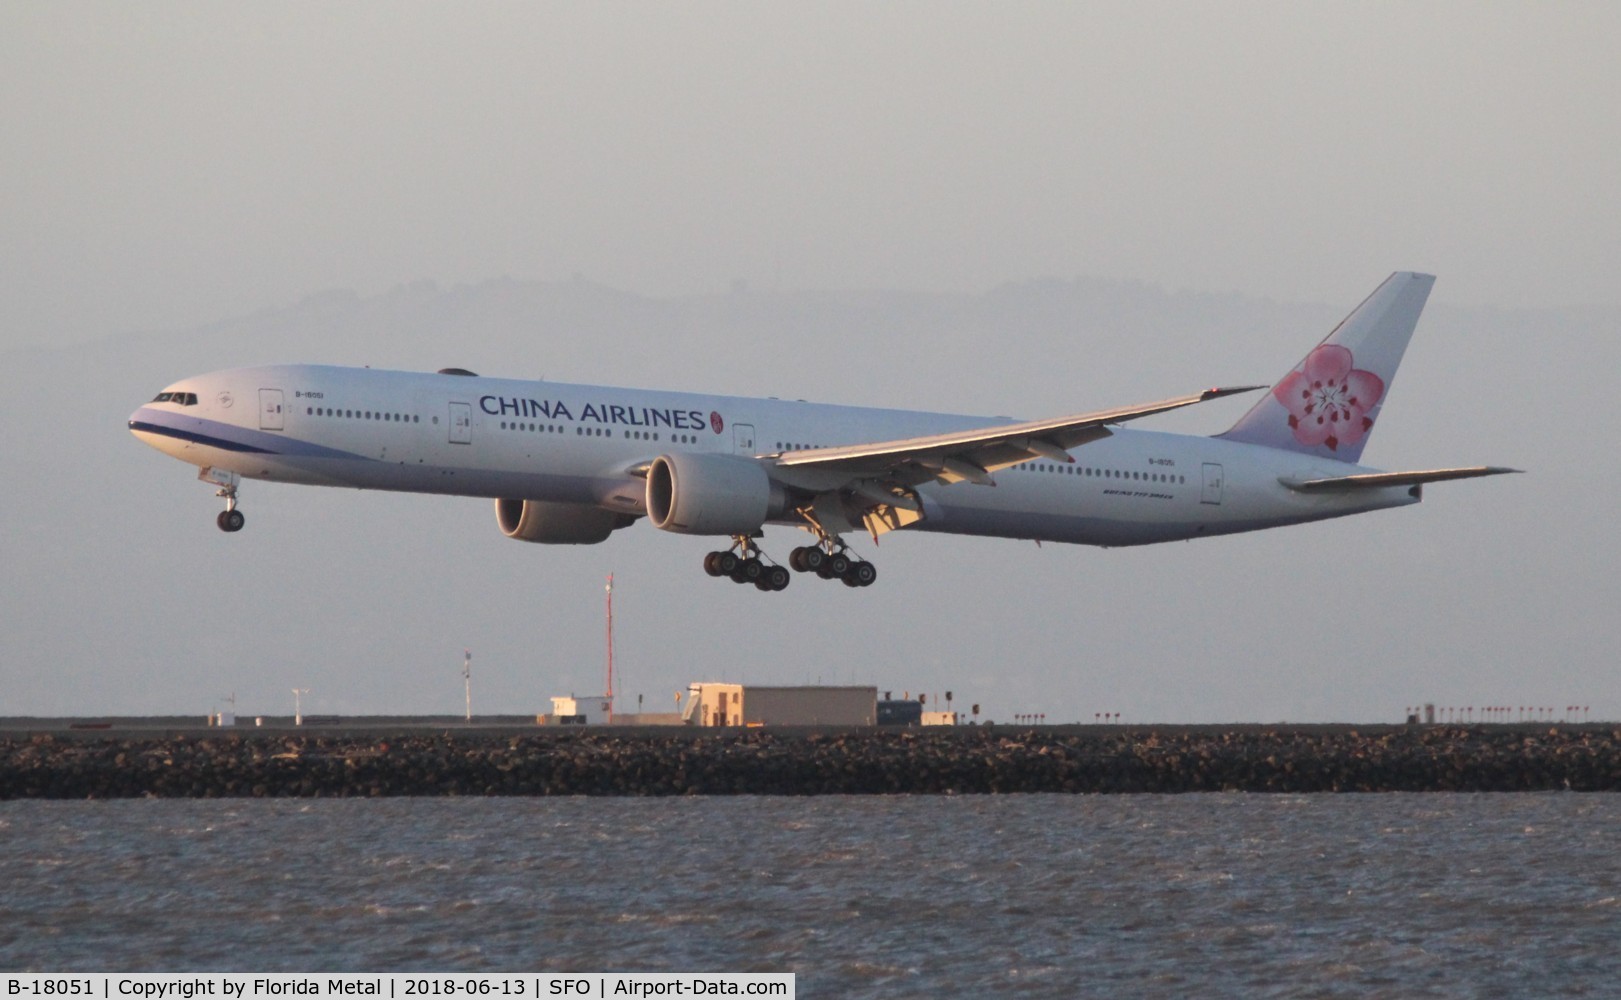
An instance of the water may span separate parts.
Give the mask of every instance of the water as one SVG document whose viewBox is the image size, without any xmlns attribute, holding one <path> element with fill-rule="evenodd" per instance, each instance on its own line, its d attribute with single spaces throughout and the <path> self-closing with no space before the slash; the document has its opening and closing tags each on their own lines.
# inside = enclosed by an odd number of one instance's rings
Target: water
<svg viewBox="0 0 1621 1000">
<path fill-rule="evenodd" d="M 278 800 L 0 803 L 0 966 L 11 971 L 794 971 L 801 997 L 982 996 L 1614 996 L 1621 968 L 1621 798 L 1552 793 L 1515 795 L 828 797 L 817 798 Z"/>
</svg>

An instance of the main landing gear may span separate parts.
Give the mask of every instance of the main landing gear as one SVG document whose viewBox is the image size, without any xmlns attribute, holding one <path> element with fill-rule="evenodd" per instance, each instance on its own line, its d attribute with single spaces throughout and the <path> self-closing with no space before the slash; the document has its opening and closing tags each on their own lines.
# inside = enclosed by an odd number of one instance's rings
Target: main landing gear
<svg viewBox="0 0 1621 1000">
<path fill-rule="evenodd" d="M 791 574 L 781 565 L 766 562 L 763 554 L 749 537 L 738 536 L 730 550 L 709 552 L 704 558 L 704 570 L 712 577 L 726 577 L 740 584 L 752 584 L 761 591 L 781 591 L 791 583 Z M 851 556 L 841 540 L 831 538 L 816 545 L 796 547 L 790 555 L 789 564 L 796 572 L 813 573 L 823 579 L 838 579 L 853 588 L 870 586 L 877 579 L 876 567 L 870 562 Z"/>
<path fill-rule="evenodd" d="M 233 533 L 241 530 L 245 523 L 245 517 L 241 511 L 237 509 L 237 488 L 233 485 L 220 488 L 215 495 L 224 498 L 226 502 L 226 509 L 220 512 L 216 519 L 216 523 L 221 530 L 228 533 Z"/>
<path fill-rule="evenodd" d="M 704 557 L 704 569 L 712 577 L 727 577 L 739 584 L 752 584 L 761 591 L 782 591 L 791 583 L 791 575 L 786 568 L 776 564 L 767 564 L 757 546 L 747 537 L 737 536 L 732 549 L 710 552 Z"/>
<path fill-rule="evenodd" d="M 824 579 L 839 579 L 852 588 L 869 586 L 876 581 L 876 568 L 872 563 L 850 555 L 841 541 L 831 541 L 824 544 L 796 547 L 790 554 L 789 564 L 799 572 L 813 573 Z"/>
</svg>

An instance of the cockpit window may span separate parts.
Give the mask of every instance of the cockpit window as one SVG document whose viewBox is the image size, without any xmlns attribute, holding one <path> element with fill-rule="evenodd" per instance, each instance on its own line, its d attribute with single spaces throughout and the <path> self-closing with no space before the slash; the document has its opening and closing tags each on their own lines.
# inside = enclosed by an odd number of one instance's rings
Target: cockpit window
<svg viewBox="0 0 1621 1000">
<path fill-rule="evenodd" d="M 178 405 L 187 406 L 197 405 L 198 401 L 197 393 L 191 392 L 166 392 L 159 393 L 152 402 L 171 402 Z"/>
<path fill-rule="evenodd" d="M 175 393 L 170 392 L 161 392 L 154 398 L 153 402 L 170 402 Z"/>
</svg>

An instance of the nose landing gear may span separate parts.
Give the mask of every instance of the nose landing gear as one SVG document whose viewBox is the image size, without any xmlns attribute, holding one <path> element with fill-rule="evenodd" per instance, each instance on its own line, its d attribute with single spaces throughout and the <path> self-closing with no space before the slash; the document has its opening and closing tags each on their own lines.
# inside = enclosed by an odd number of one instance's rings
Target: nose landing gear
<svg viewBox="0 0 1621 1000">
<path fill-rule="evenodd" d="M 226 502 L 226 509 L 220 512 L 216 519 L 217 526 L 224 532 L 233 533 L 241 530 L 245 524 L 245 516 L 237 507 L 237 490 L 235 485 L 229 485 L 221 488 L 216 492 L 216 496 L 224 498 Z"/>
</svg>

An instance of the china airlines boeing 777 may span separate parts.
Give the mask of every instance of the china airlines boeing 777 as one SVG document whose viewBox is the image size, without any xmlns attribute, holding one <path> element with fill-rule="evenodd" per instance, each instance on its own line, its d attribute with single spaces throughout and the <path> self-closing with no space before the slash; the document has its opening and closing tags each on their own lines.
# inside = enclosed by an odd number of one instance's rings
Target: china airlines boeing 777
<svg viewBox="0 0 1621 1000">
<path fill-rule="evenodd" d="M 1127 421 L 1263 386 L 1220 388 L 1140 405 L 1030 421 L 481 377 L 459 368 L 428 374 L 310 365 L 242 368 L 182 379 L 131 414 L 128 429 L 151 447 L 196 466 L 226 503 L 217 525 L 229 533 L 244 527 L 237 494 L 242 479 L 494 498 L 497 524 L 509 538 L 545 543 L 596 543 L 643 517 L 665 532 L 730 537 L 731 546 L 705 556 L 706 572 L 771 591 L 786 588 L 792 575 L 757 547 L 767 523 L 808 530 L 815 542 L 792 549 L 788 566 L 854 587 L 872 584 L 877 570 L 848 550 L 845 536 L 902 529 L 1111 546 L 1137 545 L 1271 528 L 1417 503 L 1424 483 L 1517 471 L 1483 466 L 1384 473 L 1358 464 L 1434 280 L 1418 273 L 1392 275 L 1226 432 L 1208 437 L 1122 429 Z"/>
</svg>

